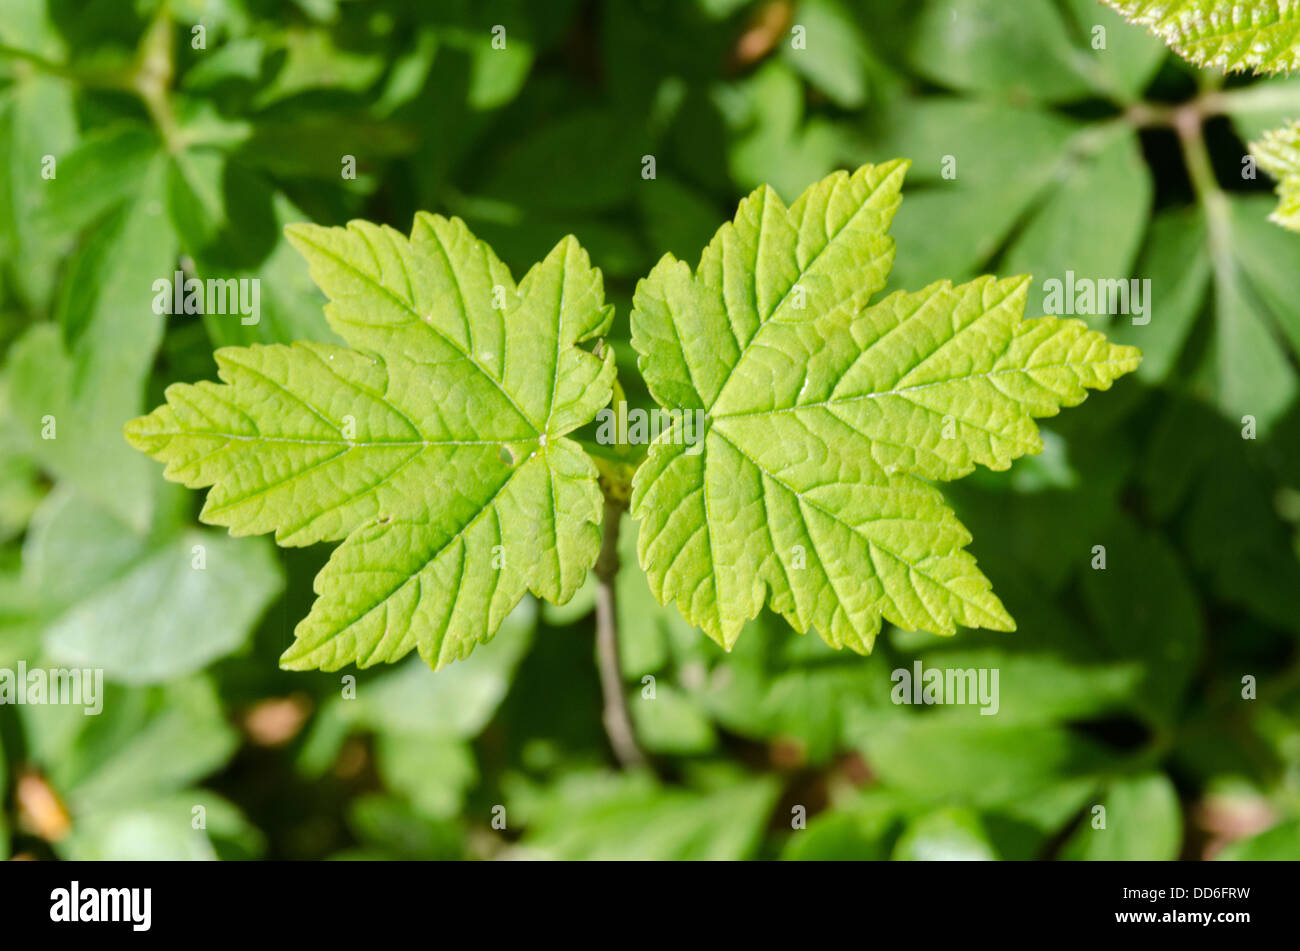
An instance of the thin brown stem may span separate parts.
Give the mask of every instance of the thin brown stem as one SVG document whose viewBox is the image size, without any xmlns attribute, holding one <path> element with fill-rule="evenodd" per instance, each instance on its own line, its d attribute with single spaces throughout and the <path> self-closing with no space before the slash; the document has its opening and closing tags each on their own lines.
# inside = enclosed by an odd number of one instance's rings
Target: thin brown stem
<svg viewBox="0 0 1300 951">
<path fill-rule="evenodd" d="M 602 547 L 594 569 L 597 582 L 596 599 L 596 636 L 597 658 L 604 702 L 603 721 L 612 748 L 620 764 L 626 769 L 647 767 L 648 761 L 637 741 L 622 681 L 615 581 L 619 567 L 618 543 L 619 529 L 624 506 L 613 499 L 606 499 Z"/>
</svg>

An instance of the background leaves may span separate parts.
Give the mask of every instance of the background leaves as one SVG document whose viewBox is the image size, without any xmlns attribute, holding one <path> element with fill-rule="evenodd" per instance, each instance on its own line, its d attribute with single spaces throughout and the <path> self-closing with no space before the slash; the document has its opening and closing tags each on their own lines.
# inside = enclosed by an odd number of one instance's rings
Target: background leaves
<svg viewBox="0 0 1300 951">
<path fill-rule="evenodd" d="M 1300 580 L 1300 416 L 1295 405 L 1297 238 L 1271 222 L 1273 180 L 1243 176 L 1248 143 L 1300 116 L 1297 80 L 1198 71 L 1096 0 L 884 0 L 502 3 L 174 1 L 14 0 L 0 16 L 0 667 L 42 662 L 69 643 L 135 659 L 151 632 L 163 638 L 156 684 L 107 682 L 103 715 L 56 707 L 0 707 L 0 847 L 8 854 L 398 858 L 547 855 L 839 857 L 1293 857 L 1300 853 L 1300 678 L 1296 678 Z M 610 334 L 627 398 L 646 407 L 626 323 L 635 282 L 667 251 L 692 261 L 741 196 L 766 182 L 788 198 L 831 171 L 910 157 L 907 197 L 891 229 L 899 248 L 889 290 L 1031 269 L 1034 298 L 1048 277 L 1151 278 L 1151 323 L 1088 316 L 1089 325 L 1146 354 L 1138 373 L 1043 426 L 1045 450 L 1002 473 L 976 472 L 948 492 L 1018 632 L 964 632 L 958 641 L 886 629 L 870 658 L 843 655 L 760 614 L 727 655 L 654 599 L 642 573 L 620 575 L 625 684 L 642 742 L 657 756 L 661 778 L 615 776 L 601 724 L 588 589 L 558 612 L 537 609 L 458 665 L 288 675 L 276 668 L 328 553 L 212 536 L 200 602 L 211 625 L 172 624 L 153 601 L 124 613 L 136 623 L 70 623 L 164 558 L 188 573 L 198 499 L 160 492 L 156 468 L 120 441 L 121 423 L 160 401 L 165 384 L 214 378 L 216 346 L 334 340 L 305 267 L 280 235 L 286 222 L 370 219 L 405 229 L 419 210 L 462 216 L 519 275 L 571 231 L 591 253 L 620 316 Z M 150 283 L 179 265 L 194 276 L 262 277 L 263 320 L 153 315 Z M 1000 713 L 892 704 L 889 674 L 915 663 L 1000 669 Z M 169 117 L 126 80 L 170 48 Z M 1195 177 L 1174 114 L 1199 127 L 1207 160 Z M 58 417 L 58 439 L 40 439 L 44 415 Z M 1107 806 L 1107 830 L 1091 828 L 1092 806 Z M 636 538 L 627 523 L 622 561 L 633 564 Z M 490 46 L 495 24 L 507 26 L 507 50 Z M 1095 545 L 1106 546 L 1106 571 L 1091 568 Z M 207 829 L 192 828 L 194 806 L 207 806 Z M 56 157 L 57 178 L 41 178 L 43 156 Z M 1207 168 L 1224 200 L 1207 199 Z"/>
</svg>

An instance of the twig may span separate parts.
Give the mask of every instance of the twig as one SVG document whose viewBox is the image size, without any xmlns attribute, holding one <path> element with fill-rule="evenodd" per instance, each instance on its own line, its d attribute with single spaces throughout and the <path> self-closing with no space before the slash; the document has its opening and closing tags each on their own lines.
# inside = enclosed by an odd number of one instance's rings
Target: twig
<svg viewBox="0 0 1300 951">
<path fill-rule="evenodd" d="M 594 569 L 597 582 L 596 599 L 596 637 L 597 657 L 604 703 L 603 722 L 612 748 L 620 764 L 626 769 L 647 767 L 648 761 L 637 741 L 623 687 L 619 645 L 615 581 L 619 566 L 618 544 L 619 528 L 624 505 L 614 500 L 606 498 L 602 547 Z"/>
</svg>

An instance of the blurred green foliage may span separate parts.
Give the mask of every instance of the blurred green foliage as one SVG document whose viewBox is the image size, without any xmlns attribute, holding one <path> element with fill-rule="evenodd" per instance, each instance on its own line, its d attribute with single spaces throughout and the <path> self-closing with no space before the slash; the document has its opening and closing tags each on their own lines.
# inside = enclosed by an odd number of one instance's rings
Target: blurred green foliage
<svg viewBox="0 0 1300 951">
<path fill-rule="evenodd" d="M 1229 79 L 1197 72 L 1094 0 L 936 0 L 425 2 L 418 0 L 5 0 L 0 24 L 0 664 L 99 666 L 107 679 L 101 716 L 62 706 L 0 706 L 0 854 L 75 857 L 439 858 L 513 856 L 689 858 L 1300 858 L 1300 413 L 1296 401 L 1300 314 L 1300 239 L 1268 222 L 1270 181 L 1246 175 L 1244 142 L 1300 114 L 1300 79 Z M 838 653 L 763 616 L 727 655 L 654 598 L 636 569 L 619 575 L 624 677 L 639 738 L 657 760 L 658 776 L 617 772 L 601 729 L 589 586 L 564 608 L 523 604 L 492 644 L 435 676 L 419 660 L 354 674 L 286 674 L 276 667 L 327 551 L 281 549 L 200 526 L 196 494 L 169 487 L 119 432 L 172 381 L 211 378 L 218 345 L 331 338 L 305 267 L 280 237 L 284 223 L 366 217 L 405 230 L 417 209 L 460 215 L 519 273 L 570 231 L 591 253 L 618 308 L 613 340 L 629 399 L 645 404 L 626 330 L 633 283 L 667 250 L 691 261 L 744 192 L 767 181 L 788 199 L 830 170 L 901 156 L 913 159 L 890 289 L 985 274 L 1034 273 L 1033 316 L 1048 275 L 1151 278 L 1152 321 L 1089 320 L 1147 355 L 1139 374 L 1045 428 L 1046 451 L 1002 473 L 981 472 L 949 489 L 979 561 L 1019 624 L 1017 633 L 886 634 L 870 658 Z M 152 283 L 180 263 L 192 276 L 261 278 L 262 321 L 154 315 Z M 889 672 L 924 665 L 999 669 L 1000 712 L 894 705 Z M 634 526 L 625 523 L 624 563 L 634 566 Z"/>
</svg>

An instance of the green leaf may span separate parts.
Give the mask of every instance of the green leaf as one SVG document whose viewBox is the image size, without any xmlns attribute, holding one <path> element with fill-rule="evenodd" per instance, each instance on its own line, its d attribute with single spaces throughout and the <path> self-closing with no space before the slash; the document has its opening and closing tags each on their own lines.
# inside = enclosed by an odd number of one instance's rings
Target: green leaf
<svg viewBox="0 0 1300 951">
<path fill-rule="evenodd" d="M 1261 140 L 1250 144 L 1250 150 L 1264 169 L 1278 181 L 1277 193 L 1280 200 L 1278 208 L 1270 216 L 1271 220 L 1293 231 L 1300 231 L 1300 119 L 1285 127 L 1268 131 Z"/>
<path fill-rule="evenodd" d="M 1032 794 L 1072 780 L 1080 780 L 1113 765 L 1113 758 L 1104 747 L 1060 725 L 989 724 L 998 717 L 958 720 L 925 716 L 896 716 L 884 722 L 878 717 L 862 717 L 853 728 L 874 771 L 885 784 L 927 799 L 950 800 L 958 790 L 962 801 L 978 806 L 1015 803 Z"/>
<path fill-rule="evenodd" d="M 86 716 L 79 705 L 26 706 L 20 710 L 28 754 L 68 809 L 72 822 L 69 836 L 55 844 L 60 856 L 70 859 L 214 859 L 212 838 L 250 832 L 235 808 L 208 791 L 192 788 L 191 784 L 218 769 L 233 754 L 239 740 L 227 723 L 214 684 L 202 676 L 147 689 L 106 685 L 99 716 Z M 207 832 L 193 829 L 193 806 L 207 809 Z"/>
<path fill-rule="evenodd" d="M 1027 306 L 1032 314 L 1044 312 L 1047 295 L 1043 286 L 1049 278 L 1065 283 L 1068 272 L 1091 280 L 1128 279 L 1145 229 L 1153 188 L 1136 134 L 1132 131 L 1088 143 L 1093 153 L 1062 169 L 1062 183 L 1011 245 L 1001 263 L 1006 270 L 1035 275 Z"/>
<path fill-rule="evenodd" d="M 230 840 L 241 850 L 236 857 L 245 858 L 257 857 L 264 845 L 261 835 L 231 803 L 204 789 L 192 789 L 161 796 L 152 796 L 106 809 L 90 811 L 78 817 L 67 838 L 57 843 L 57 851 L 64 859 L 78 861 L 183 861 L 212 860 L 227 856 L 218 852 L 217 841 Z M 203 806 L 205 829 L 196 829 L 193 824 L 195 806 Z"/>
<path fill-rule="evenodd" d="M 901 252 L 890 278 L 893 288 L 921 286 L 942 278 L 956 280 L 976 276 L 991 260 L 1016 225 L 1060 178 L 1071 141 L 1084 133 L 1082 127 L 1049 111 L 980 100 L 933 96 L 902 99 L 882 114 L 879 131 L 867 143 L 871 154 L 908 155 L 913 161 L 908 181 L 921 187 L 910 193 L 891 230 Z M 1012 163 L 1018 171 L 1014 178 L 1005 174 Z M 934 234 L 942 232 L 944 241 L 934 241 Z"/>
<path fill-rule="evenodd" d="M 798 48 L 787 42 L 780 47 L 783 58 L 835 104 L 846 109 L 860 109 L 868 99 L 868 78 L 874 66 L 874 61 L 861 30 L 862 23 L 839 0 L 802 0 L 794 12 L 793 22 L 804 28 L 805 46 Z"/>
<path fill-rule="evenodd" d="M 1260 0 L 1244 3 L 1233 0 L 1102 0 L 1134 23 L 1146 26 L 1182 56 L 1198 66 L 1233 71 L 1251 69 L 1256 72 L 1290 71 L 1300 66 L 1300 9 L 1285 0 Z"/>
<path fill-rule="evenodd" d="M 160 519 L 148 537 L 137 534 L 83 498 L 57 489 L 38 513 L 24 552 L 23 579 L 34 590 L 43 592 L 49 618 L 42 643 L 51 660 L 66 666 L 102 668 L 107 678 L 129 684 L 157 683 L 194 672 L 243 645 L 266 607 L 281 587 L 281 571 L 270 546 L 261 540 L 242 540 Z M 142 616 L 141 604 L 150 604 L 152 611 Z"/>
<path fill-rule="evenodd" d="M 1101 6 L 1096 0 L 1065 0 L 1067 19 L 1073 20 L 1082 44 L 1088 51 L 1088 59 L 1076 59 L 1077 67 L 1092 80 L 1093 87 L 1115 101 L 1125 102 L 1138 97 L 1148 84 L 1168 54 L 1160 40 L 1139 30 L 1129 29 L 1118 14 Z"/>
<path fill-rule="evenodd" d="M 733 222 L 721 227 L 695 270 L 667 255 L 636 289 L 632 336 L 649 389 L 663 407 L 686 414 L 660 437 L 635 475 L 632 514 L 642 521 L 638 556 L 661 603 L 675 602 L 686 617 L 727 648 L 766 601 L 802 632 L 814 625 L 830 645 L 868 652 L 883 618 L 905 628 L 952 634 L 957 625 L 1008 630 L 1015 626 L 965 548 L 971 537 L 928 480 L 960 478 L 980 464 L 997 469 L 1043 447 L 1032 418 L 1055 414 L 1138 365 L 1136 350 L 1114 346 L 1076 320 L 1021 320 L 1029 278 L 981 279 L 957 287 L 943 281 L 866 306 L 887 279 L 895 248 L 885 233 L 898 204 L 906 163 L 899 161 L 828 176 L 787 208 L 770 188 L 760 188 L 743 201 Z M 705 414 L 707 435 L 692 447 L 681 430 L 696 410 Z"/>
<path fill-rule="evenodd" d="M 380 732 L 415 735 L 443 740 L 468 740 L 478 735 L 489 722 L 509 689 L 514 673 L 531 644 L 537 616 L 536 604 L 526 598 L 506 619 L 492 642 L 430 683 L 425 667 L 414 659 L 359 685 L 356 699 L 338 699 L 332 702 L 346 723 Z"/>
<path fill-rule="evenodd" d="M 1112 659 L 1140 663 L 1145 676 L 1134 705 L 1152 718 L 1172 718 L 1202 651 L 1205 630 L 1197 590 L 1185 572 L 1176 552 L 1155 532 L 1144 532 L 1123 517 L 1115 519 L 1110 526 L 1097 525 L 1097 538 L 1106 548 L 1106 568 L 1084 571 L 1082 584 L 1084 599 L 1095 624 L 1097 644 Z"/>
<path fill-rule="evenodd" d="M 63 236 L 45 227 L 37 214 L 59 175 L 69 173 L 61 163 L 76 140 L 76 118 L 71 86 L 62 80 L 36 74 L 18 82 L 8 89 L 7 101 L 0 99 L 0 153 L 6 157 L 0 168 L 0 255 L 6 260 L 5 269 L 31 311 L 45 311 L 54 284 Z"/>
<path fill-rule="evenodd" d="M 1300 391 L 1300 381 L 1287 355 L 1284 339 L 1300 354 L 1300 319 L 1293 305 L 1295 288 L 1300 282 L 1300 251 L 1292 237 L 1267 222 L 1269 200 L 1259 195 L 1232 198 L 1225 206 L 1210 206 L 1211 222 L 1210 243 L 1215 279 L 1215 321 L 1212 345 L 1205 365 L 1217 404 L 1230 420 L 1240 422 L 1245 415 L 1256 417 L 1260 434 L 1267 433 Z"/>
<path fill-rule="evenodd" d="M 1226 425 L 1220 439 L 1211 441 L 1204 425 L 1192 436 L 1186 436 L 1175 450 L 1186 456 L 1193 439 L 1199 440 L 1204 458 L 1193 466 L 1198 483 L 1188 503 L 1184 543 L 1193 565 L 1207 574 L 1210 586 L 1221 602 L 1236 605 L 1256 617 L 1283 629 L 1300 632 L 1300 566 L 1292 534 L 1278 517 L 1277 490 L 1239 454 L 1233 454 L 1233 443 L 1240 444 L 1240 430 Z M 1237 531 L 1234 526 L 1251 526 L 1250 532 Z"/>
<path fill-rule="evenodd" d="M 1142 347 L 1143 361 L 1136 374 L 1143 381 L 1156 384 L 1168 378 L 1204 304 L 1211 274 L 1211 264 L 1204 216 L 1198 208 L 1186 207 L 1161 211 L 1151 221 L 1145 244 L 1134 273 L 1150 280 L 1150 300 L 1160 302 L 1159 317 L 1144 324 L 1135 324 L 1129 315 L 1117 315 L 1108 333 L 1114 342 Z"/>
<path fill-rule="evenodd" d="M 1028 99 L 1055 102 L 1086 98 L 1090 91 L 1089 78 L 1090 57 L 1075 45 L 1053 0 L 1020 0 L 1012 5 L 1001 0 L 926 0 L 917 15 L 912 40 L 907 52 L 910 64 L 920 75 L 954 89 L 994 95 L 1014 101 Z"/>
<path fill-rule="evenodd" d="M 1246 142 L 1257 140 L 1270 130 L 1289 123 L 1297 117 L 1297 97 L 1300 93 L 1300 75 L 1277 75 L 1260 78 L 1249 84 L 1221 93 L 1223 111 L 1230 119 L 1239 138 Z"/>
<path fill-rule="evenodd" d="M 435 818 L 446 819 L 454 818 L 463 808 L 465 795 L 479 780 L 478 768 L 470 745 L 463 741 L 445 737 L 432 738 L 416 734 L 395 733 L 379 735 L 376 740 L 376 764 L 388 788 L 405 795 L 422 814 Z M 421 671 L 423 682 L 428 683 L 427 671 Z"/>
<path fill-rule="evenodd" d="M 461 829 L 456 824 L 429 819 L 404 800 L 382 794 L 368 794 L 353 800 L 349 813 L 349 824 L 364 845 L 335 854 L 332 858 L 348 860 L 405 859 L 425 859 L 455 860 L 465 858 Z"/>
<path fill-rule="evenodd" d="M 46 488 L 42 483 L 39 471 L 30 457 L 22 452 L 22 439 L 12 426 L 8 388 L 4 375 L 0 374 L 0 435 L 0 544 L 7 542 L 22 533 L 45 494 Z"/>
<path fill-rule="evenodd" d="M 805 830 L 798 830 L 788 839 L 781 856 L 782 860 L 803 861 L 883 860 L 889 857 L 888 835 L 900 821 L 905 802 L 892 792 L 876 786 L 857 793 L 848 800 L 812 817 Z"/>
<path fill-rule="evenodd" d="M 238 736 L 226 722 L 214 684 L 203 676 L 145 689 L 106 685 L 101 715 L 87 717 L 81 707 L 72 705 L 27 706 L 22 708 L 23 726 L 29 754 L 70 808 L 75 822 L 79 814 L 113 807 L 128 808 L 148 796 L 179 790 L 219 768 L 237 748 Z"/>
<path fill-rule="evenodd" d="M 577 210 L 586 211 L 601 210 L 628 200 L 640 182 L 641 161 L 647 147 L 642 129 L 612 111 L 583 111 L 549 122 L 504 151 L 487 173 L 481 189 L 483 194 L 527 208 L 548 211 Z M 610 174 L 610 169 L 622 169 L 624 174 Z"/>
<path fill-rule="evenodd" d="M 666 682 L 658 682 L 653 698 L 639 693 L 631 694 L 628 701 L 637 736 L 643 748 L 651 752 L 683 755 L 707 753 L 716 746 L 717 740 L 711 721 L 694 697 Z"/>
<path fill-rule="evenodd" d="M 176 259 L 176 239 L 164 212 L 165 157 L 157 153 L 139 172 L 139 177 L 116 197 L 122 204 L 109 212 L 71 261 L 58 306 L 60 328 L 45 322 L 31 327 L 8 352 L 8 374 L 13 413 L 28 452 L 45 469 L 68 482 L 140 531 L 149 524 L 152 495 L 147 464 L 127 448 L 118 436 L 121 425 L 141 410 L 143 386 L 163 331 L 163 318 L 153 311 L 154 281 L 172 274 Z"/>
<path fill-rule="evenodd" d="M 1169 861 L 1177 859 L 1182 838 L 1182 818 L 1178 795 L 1171 781 L 1163 773 L 1148 773 L 1141 776 L 1118 778 L 1108 784 L 1101 801 L 1105 809 L 1105 827 L 1094 827 L 1091 810 L 1065 846 L 1061 857 L 1075 860 L 1128 861 Z"/>
<path fill-rule="evenodd" d="M 256 172 L 232 164 L 216 151 L 197 149 L 175 155 L 170 171 L 168 194 L 171 216 L 181 240 L 182 250 L 192 258 L 194 275 L 201 280 L 258 280 L 258 311 L 248 315 L 232 304 L 226 313 L 205 314 L 203 320 L 213 343 L 219 346 L 259 343 L 286 343 L 306 339 L 329 343 L 341 342 L 329 329 L 322 313 L 322 297 L 287 242 L 279 240 L 283 228 L 305 216 L 284 195 L 272 190 Z"/>
<path fill-rule="evenodd" d="M 1293 861 L 1300 852 L 1300 819 L 1286 820 L 1263 832 L 1248 838 L 1231 843 L 1216 856 L 1217 860 L 1232 861 Z"/>
<path fill-rule="evenodd" d="M 523 842 L 527 854 L 567 860 L 736 860 L 753 857 L 779 790 L 771 778 L 743 780 L 705 793 L 659 786 L 644 775 L 576 775 L 543 794 L 541 800 L 510 808 L 522 812 L 527 829 Z"/>
<path fill-rule="evenodd" d="M 285 668 L 335 668 L 397 660 L 414 648 L 434 668 L 466 656 L 477 643 L 488 640 L 527 591 L 561 604 L 575 593 L 598 552 L 602 500 L 593 463 L 565 434 L 588 422 L 609 401 L 615 361 L 608 346 L 601 359 L 578 346 L 607 332 L 613 311 L 603 303 L 602 278 L 573 237 L 564 239 L 516 285 L 504 264 L 459 221 L 421 213 L 409 239 L 389 228 L 354 221 L 347 229 L 300 225 L 287 232 L 326 295 L 329 326 L 353 348 L 312 343 L 222 349 L 215 354 L 224 383 L 170 386 L 167 405 L 127 425 L 128 441 L 167 465 L 166 477 L 193 487 L 212 486 L 201 517 L 241 535 L 273 531 L 284 546 L 344 539 L 314 583 L 318 599 L 281 660 Z"/>
<path fill-rule="evenodd" d="M 946 807 L 914 819 L 900 837 L 892 854 L 893 860 L 928 861 L 973 861 L 994 860 L 998 858 L 977 813 L 966 807 Z"/>
<path fill-rule="evenodd" d="M 805 90 L 794 70 L 783 60 L 770 60 L 745 79 L 719 90 L 715 97 L 727 123 L 733 129 L 733 141 L 729 151 L 729 164 L 732 176 L 738 184 L 748 188 L 765 182 L 780 190 L 794 190 L 807 181 L 820 177 L 835 167 L 844 149 L 846 138 L 838 127 L 822 116 L 805 117 Z"/>
<path fill-rule="evenodd" d="M 798 749 L 801 758 L 810 763 L 824 763 L 845 746 L 842 735 L 846 709 L 857 706 L 890 706 L 888 669 L 883 653 L 867 661 L 838 654 L 818 639 L 790 639 L 788 626 L 766 612 L 746 626 L 743 639 L 732 653 L 720 656 L 713 652 L 713 664 L 695 692 L 699 700 L 727 731 L 754 739 L 777 740 Z M 692 667 L 683 664 L 679 678 L 684 681 L 692 681 Z"/>
</svg>

